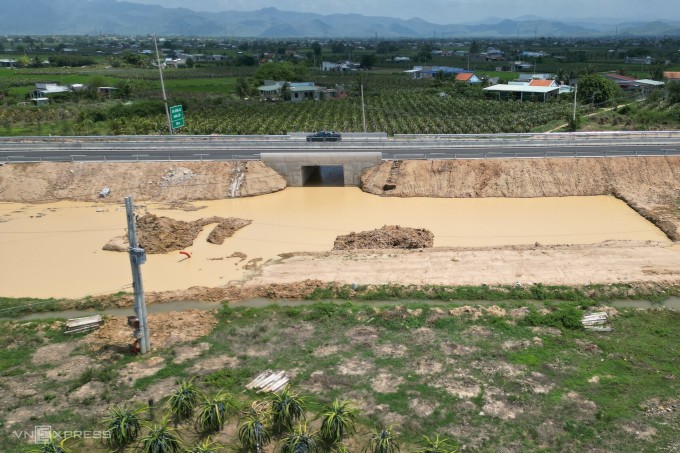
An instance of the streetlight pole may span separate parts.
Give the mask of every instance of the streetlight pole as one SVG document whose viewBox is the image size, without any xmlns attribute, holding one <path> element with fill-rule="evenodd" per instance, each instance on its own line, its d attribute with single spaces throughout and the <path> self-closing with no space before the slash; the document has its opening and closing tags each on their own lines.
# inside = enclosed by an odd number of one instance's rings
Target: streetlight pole
<svg viewBox="0 0 680 453">
<path fill-rule="evenodd" d="M 169 132 L 170 135 L 173 135 L 173 131 L 172 122 L 170 116 L 168 104 L 165 90 L 161 64 L 159 52 L 157 44 L 156 34 L 154 33 L 152 34 L 154 41 L 155 49 L 157 58 L 157 62 L 159 70 L 162 93 L 166 116 L 168 122 Z"/>
</svg>

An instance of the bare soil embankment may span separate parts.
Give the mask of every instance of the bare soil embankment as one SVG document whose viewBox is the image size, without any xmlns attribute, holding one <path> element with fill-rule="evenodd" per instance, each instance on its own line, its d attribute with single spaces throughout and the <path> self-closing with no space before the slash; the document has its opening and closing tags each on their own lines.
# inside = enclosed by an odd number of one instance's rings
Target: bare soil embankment
<svg viewBox="0 0 680 453">
<path fill-rule="evenodd" d="M 272 169 L 257 161 L 242 162 L 149 162 L 119 163 L 93 162 L 8 164 L 0 167 L 0 201 L 37 203 L 62 200 L 83 201 L 102 201 L 98 194 L 105 186 L 111 190 L 107 200 L 119 202 L 124 197 L 130 195 L 137 201 L 170 202 L 180 202 L 254 196 L 280 191 L 286 187 L 285 179 Z"/>
<path fill-rule="evenodd" d="M 623 200 L 639 213 L 656 225 L 674 241 L 680 241 L 680 157 L 632 157 L 625 158 L 533 159 L 417 161 L 388 161 L 367 170 L 361 177 L 363 190 L 380 196 L 415 197 L 449 197 L 453 198 L 498 197 L 528 198 L 543 197 L 613 195 Z"/>
</svg>

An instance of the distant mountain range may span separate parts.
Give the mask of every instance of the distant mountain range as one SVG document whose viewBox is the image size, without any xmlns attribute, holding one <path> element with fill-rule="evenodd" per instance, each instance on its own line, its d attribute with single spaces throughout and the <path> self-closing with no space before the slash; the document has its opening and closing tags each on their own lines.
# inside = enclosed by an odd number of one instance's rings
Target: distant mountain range
<svg viewBox="0 0 680 453">
<path fill-rule="evenodd" d="M 182 8 L 165 8 L 160 6 L 108 0 L 32 0 L 29 7 L 26 0 L 2 0 L 0 11 L 0 35 L 29 34 L 100 34 L 143 35 L 153 33 L 166 36 L 180 35 L 276 38 L 301 38 L 306 37 L 327 38 L 366 37 L 379 38 L 446 38 L 485 37 L 502 38 L 543 36 L 548 37 L 647 36 L 680 36 L 680 21 L 635 22 L 616 24 L 607 19 L 569 20 L 560 21 L 528 16 L 510 20 L 489 19 L 486 23 L 451 24 L 434 24 L 417 18 L 406 20 L 388 17 L 366 16 L 355 14 L 339 14 L 325 15 L 285 11 L 269 8 L 254 11 L 198 12 Z"/>
</svg>

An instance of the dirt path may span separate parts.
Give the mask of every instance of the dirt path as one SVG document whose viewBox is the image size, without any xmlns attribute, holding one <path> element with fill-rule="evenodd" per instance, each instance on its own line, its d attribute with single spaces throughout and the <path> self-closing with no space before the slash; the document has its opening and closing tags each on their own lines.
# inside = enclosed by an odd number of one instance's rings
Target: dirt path
<svg viewBox="0 0 680 453">
<path fill-rule="evenodd" d="M 554 285 L 577 285 L 634 282 L 680 283 L 680 246 L 664 246 L 652 243 L 608 242 L 603 244 L 585 245 L 455 249 L 429 249 L 414 251 L 393 250 L 385 251 L 340 251 L 312 254 L 293 254 L 263 267 L 260 274 L 251 279 L 246 285 L 290 284 L 300 280 L 300 276 L 325 282 L 368 284 L 433 285 L 504 285 L 540 283 Z"/>
<path fill-rule="evenodd" d="M 595 116 L 606 112 L 624 107 L 630 104 L 621 104 L 614 107 L 611 107 L 600 109 L 598 111 L 583 115 L 580 117 L 585 118 Z M 567 127 L 569 123 L 564 123 L 550 130 L 546 131 L 546 133 L 551 133 L 559 131 L 559 130 Z M 637 100 L 633 102 L 638 102 Z"/>
</svg>

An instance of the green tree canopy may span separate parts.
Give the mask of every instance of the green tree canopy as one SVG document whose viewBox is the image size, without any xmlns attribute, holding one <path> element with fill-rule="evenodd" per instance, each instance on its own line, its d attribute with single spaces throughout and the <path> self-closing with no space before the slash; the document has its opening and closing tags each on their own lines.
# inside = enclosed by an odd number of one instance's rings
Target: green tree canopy
<svg viewBox="0 0 680 453">
<path fill-rule="evenodd" d="M 616 97 L 620 89 L 618 87 L 614 82 L 599 74 L 583 74 L 578 81 L 578 98 L 583 102 L 601 104 L 609 101 Z"/>
<path fill-rule="evenodd" d="M 671 82 L 667 84 L 667 90 L 668 94 L 667 98 L 668 102 L 672 105 L 680 103 L 680 82 Z"/>
<path fill-rule="evenodd" d="M 314 53 L 314 55 L 318 57 L 321 56 L 322 51 L 322 47 L 321 46 L 318 42 L 314 42 L 313 44 L 312 42 L 311 48 Z"/>
<path fill-rule="evenodd" d="M 363 68 L 368 69 L 372 68 L 375 64 L 376 60 L 376 54 L 372 53 L 368 54 L 366 54 L 362 55 L 360 62 L 360 66 Z"/>
<path fill-rule="evenodd" d="M 259 66 L 254 75 L 255 80 L 260 84 L 265 80 L 296 82 L 304 81 L 308 75 L 307 67 L 303 65 L 297 65 L 290 62 L 282 62 L 278 63 L 269 63 Z"/>
<path fill-rule="evenodd" d="M 432 60 L 432 46 L 428 43 L 421 45 L 418 51 L 417 57 L 419 61 L 424 62 L 428 62 Z"/>
<path fill-rule="evenodd" d="M 128 64 L 132 66 L 136 66 L 138 67 L 143 65 L 143 60 L 142 55 L 135 53 L 129 52 L 125 52 L 122 56 L 123 61 Z"/>
</svg>

